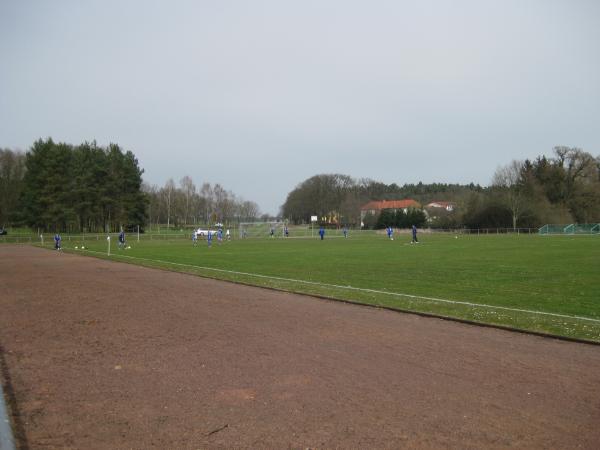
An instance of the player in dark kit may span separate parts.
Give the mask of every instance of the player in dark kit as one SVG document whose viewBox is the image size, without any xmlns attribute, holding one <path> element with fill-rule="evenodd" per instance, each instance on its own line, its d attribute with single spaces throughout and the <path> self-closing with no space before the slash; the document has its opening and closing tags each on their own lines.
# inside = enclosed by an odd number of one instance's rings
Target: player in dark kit
<svg viewBox="0 0 600 450">
<path fill-rule="evenodd" d="M 54 237 L 55 244 L 55 248 L 56 250 L 61 251 L 61 238 L 60 234 L 56 233 Z"/>
<path fill-rule="evenodd" d="M 411 243 L 417 243 L 419 242 L 417 238 L 417 229 L 415 225 L 413 225 L 412 228 L 412 239 Z"/>
<path fill-rule="evenodd" d="M 125 247 L 125 234 L 123 230 L 122 230 L 119 235 L 118 240 L 118 245 L 120 249 Z"/>
</svg>

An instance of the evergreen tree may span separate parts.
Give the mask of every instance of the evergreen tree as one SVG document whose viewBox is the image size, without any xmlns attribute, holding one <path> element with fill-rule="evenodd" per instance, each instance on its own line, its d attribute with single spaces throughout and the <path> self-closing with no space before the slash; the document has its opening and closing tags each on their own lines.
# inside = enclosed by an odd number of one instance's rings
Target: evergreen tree
<svg viewBox="0 0 600 450">
<path fill-rule="evenodd" d="M 380 214 L 375 225 L 375 229 L 383 229 L 389 226 L 395 226 L 395 214 L 393 210 L 389 209 L 383 209 Z"/>
<path fill-rule="evenodd" d="M 27 171 L 23 180 L 23 188 L 21 199 L 24 220 L 28 225 L 46 230 L 80 230 L 97 231 L 102 229 L 115 230 L 128 225 L 142 225 L 145 219 L 146 197 L 141 190 L 142 172 L 134 155 L 130 152 L 123 153 L 118 145 L 112 144 L 106 149 L 99 148 L 95 142 L 82 144 L 76 147 L 63 143 L 55 143 L 50 139 L 36 141 L 26 156 L 25 164 Z"/>
</svg>

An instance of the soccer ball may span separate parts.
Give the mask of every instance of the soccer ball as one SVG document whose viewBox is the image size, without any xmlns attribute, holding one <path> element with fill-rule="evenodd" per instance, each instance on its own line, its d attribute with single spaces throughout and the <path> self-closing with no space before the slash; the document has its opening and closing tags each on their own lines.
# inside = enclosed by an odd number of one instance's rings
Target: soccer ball
<svg viewBox="0 0 600 450">
<path fill-rule="evenodd" d="M 75 246 L 75 249 L 78 249 L 78 246 Z"/>
<path fill-rule="evenodd" d="M 131 246 L 127 246 L 126 249 L 131 249 Z"/>
<path fill-rule="evenodd" d="M 394 239 L 392 236 L 391 240 L 393 241 Z"/>
</svg>

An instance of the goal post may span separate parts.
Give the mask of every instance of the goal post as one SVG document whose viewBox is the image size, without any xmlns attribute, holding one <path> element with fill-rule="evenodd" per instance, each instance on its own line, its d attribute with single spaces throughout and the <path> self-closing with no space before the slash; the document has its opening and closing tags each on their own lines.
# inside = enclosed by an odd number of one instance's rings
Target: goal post
<svg viewBox="0 0 600 450">
<path fill-rule="evenodd" d="M 569 224 L 546 224 L 538 229 L 538 233 L 541 235 L 581 235 L 600 234 L 600 223 L 585 223 L 581 224 L 575 223 Z"/>
<path fill-rule="evenodd" d="M 271 236 L 271 230 L 273 237 L 282 237 L 284 233 L 284 229 L 285 223 L 280 221 L 270 221 L 266 222 L 239 222 L 239 238 L 266 238 Z"/>
<path fill-rule="evenodd" d="M 574 234 L 575 230 L 575 225 L 573 224 L 569 224 L 563 228 L 563 233 L 566 234 Z"/>
</svg>

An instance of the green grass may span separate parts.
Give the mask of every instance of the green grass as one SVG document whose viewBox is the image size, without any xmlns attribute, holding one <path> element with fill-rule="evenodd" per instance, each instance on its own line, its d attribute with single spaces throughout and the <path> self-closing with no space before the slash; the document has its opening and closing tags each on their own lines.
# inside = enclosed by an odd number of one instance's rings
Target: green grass
<svg viewBox="0 0 600 450">
<path fill-rule="evenodd" d="M 600 238 L 596 236 L 555 237 L 532 235 L 495 235 L 481 236 L 433 234 L 421 234 L 421 243 L 411 245 L 409 235 L 397 234 L 393 242 L 381 235 L 353 233 L 349 239 L 331 236 L 323 241 L 315 239 L 258 239 L 236 240 L 218 245 L 215 239 L 210 250 L 202 240 L 195 249 L 188 239 L 151 240 L 146 236 L 138 243 L 135 235 L 130 235 L 131 250 L 118 251 L 113 238 L 111 258 L 216 278 L 285 290 L 433 314 L 479 322 L 596 341 L 600 341 Z M 106 240 L 87 240 L 86 244 L 94 256 L 106 257 Z M 62 245 L 68 250 L 81 243 L 73 240 Z M 439 301 L 471 302 L 475 305 Z"/>
</svg>

